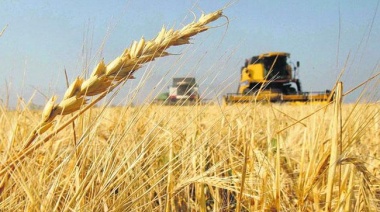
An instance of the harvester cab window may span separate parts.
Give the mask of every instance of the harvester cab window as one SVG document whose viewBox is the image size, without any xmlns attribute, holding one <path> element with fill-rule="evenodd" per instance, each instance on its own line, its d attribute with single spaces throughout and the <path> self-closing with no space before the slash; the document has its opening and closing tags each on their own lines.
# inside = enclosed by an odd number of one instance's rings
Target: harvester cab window
<svg viewBox="0 0 380 212">
<path fill-rule="evenodd" d="M 289 74 L 288 66 L 287 61 L 287 57 L 281 56 L 274 56 L 272 57 L 267 57 L 263 59 L 263 63 L 265 70 L 265 71 L 268 75 L 267 74 L 267 79 L 271 79 L 269 80 L 276 79 L 287 79 L 290 77 Z"/>
<path fill-rule="evenodd" d="M 255 56 L 251 58 L 249 64 L 256 64 L 260 62 L 259 57 L 257 56 Z"/>
</svg>

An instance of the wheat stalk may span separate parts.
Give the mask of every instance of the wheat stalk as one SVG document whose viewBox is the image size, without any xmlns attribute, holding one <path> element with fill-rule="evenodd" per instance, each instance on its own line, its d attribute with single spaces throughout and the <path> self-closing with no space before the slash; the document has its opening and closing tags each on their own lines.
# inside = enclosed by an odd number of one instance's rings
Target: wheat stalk
<svg viewBox="0 0 380 212">
<path fill-rule="evenodd" d="M 186 44 L 190 44 L 191 37 L 209 29 L 207 25 L 223 16 L 222 10 L 219 10 L 206 15 L 202 14 L 198 20 L 191 23 L 178 30 L 162 28 L 157 37 L 151 40 L 147 41 L 143 38 L 138 41 L 133 41 L 129 48 L 126 48 L 122 54 L 107 65 L 103 60 L 96 66 L 88 79 L 77 77 L 70 85 L 66 91 L 61 101 L 56 104 L 57 96 L 51 97 L 44 107 L 41 120 L 35 129 L 30 134 L 23 147 L 16 156 L 6 162 L 1 166 L 0 175 L 4 174 L 8 166 L 12 167 L 14 163 L 32 152 L 37 148 L 50 139 L 53 135 L 49 135 L 39 143 L 37 142 L 33 147 L 31 145 L 35 139 L 53 126 L 55 118 L 59 115 L 63 116 L 77 112 L 79 112 L 59 127 L 51 134 L 55 134 L 72 122 L 81 114 L 90 108 L 107 95 L 111 91 L 119 85 L 129 79 L 133 79 L 133 75 L 135 71 L 142 67 L 142 65 L 157 58 L 171 55 L 166 50 L 172 46 L 177 46 Z M 87 97 L 98 96 L 92 102 L 88 103 Z"/>
<path fill-rule="evenodd" d="M 0 32 L 0 38 L 2 36 L 8 26 L 8 23 L 7 25 L 3 27 L 3 28 Z"/>
<path fill-rule="evenodd" d="M 337 170 L 336 171 L 337 166 L 336 162 L 338 158 L 341 153 L 339 147 L 341 147 L 341 138 L 342 130 L 341 115 L 342 117 L 341 110 L 342 99 L 343 83 L 339 82 L 337 85 L 335 93 L 336 93 L 336 97 L 334 107 L 334 118 L 333 125 L 334 127 L 332 133 L 331 148 L 329 166 L 327 182 L 326 193 L 326 201 L 327 205 L 326 206 L 325 211 L 332 211 L 333 191 L 334 184 L 336 180 L 335 177 Z M 340 177 L 340 171 L 339 173 L 339 179 Z"/>
</svg>

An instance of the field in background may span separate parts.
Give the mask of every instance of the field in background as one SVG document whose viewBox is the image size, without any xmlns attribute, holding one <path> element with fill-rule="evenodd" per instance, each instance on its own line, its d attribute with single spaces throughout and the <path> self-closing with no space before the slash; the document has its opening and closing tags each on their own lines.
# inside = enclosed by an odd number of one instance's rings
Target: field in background
<svg viewBox="0 0 380 212">
<path fill-rule="evenodd" d="M 319 211 L 330 207 L 334 210 L 361 211 L 374 211 L 379 204 L 380 192 L 378 177 L 380 173 L 379 149 L 380 133 L 380 104 L 342 105 L 339 117 L 332 104 L 320 110 L 323 105 L 251 104 L 225 106 L 209 105 L 177 107 L 172 106 L 147 105 L 138 107 L 94 108 L 77 119 L 75 123 L 53 137 L 30 155 L 17 162 L 13 169 L 5 169 L 10 176 L 2 179 L 0 198 L 0 211 L 195 211 L 280 211 Z M 39 122 L 41 112 L 27 110 L 11 111 L 1 108 L 0 119 L 0 161 L 6 161 L 21 148 L 28 135 Z M 332 155 L 338 156 L 335 164 L 329 163 Z M 34 143 L 44 139 L 42 134 Z M 328 173 L 335 169 L 333 177 Z M 64 121 L 57 118 L 57 124 Z"/>
</svg>

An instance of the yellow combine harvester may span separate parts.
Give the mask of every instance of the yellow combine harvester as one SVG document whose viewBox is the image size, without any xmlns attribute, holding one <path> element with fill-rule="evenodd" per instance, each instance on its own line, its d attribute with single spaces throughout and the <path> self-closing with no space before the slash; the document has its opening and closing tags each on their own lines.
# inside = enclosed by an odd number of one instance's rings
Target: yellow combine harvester
<svg viewBox="0 0 380 212">
<path fill-rule="evenodd" d="M 293 67 L 288 61 L 290 54 L 285 52 L 271 52 L 252 57 L 247 60 L 241 70 L 241 78 L 237 92 L 238 93 L 230 93 L 223 97 L 227 104 L 234 103 L 240 103 L 260 101 L 277 102 L 326 102 L 331 100 L 331 92 L 327 90 L 323 92 L 303 92 L 301 88 L 301 84 L 297 76 L 299 66 L 299 62 Z"/>
</svg>

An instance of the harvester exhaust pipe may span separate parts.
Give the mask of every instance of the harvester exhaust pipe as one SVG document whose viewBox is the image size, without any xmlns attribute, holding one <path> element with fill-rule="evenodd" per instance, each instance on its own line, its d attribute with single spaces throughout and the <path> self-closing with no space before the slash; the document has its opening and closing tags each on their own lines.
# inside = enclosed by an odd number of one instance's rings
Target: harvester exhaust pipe
<svg viewBox="0 0 380 212">
<path fill-rule="evenodd" d="M 298 93 L 302 93 L 301 83 L 298 78 L 297 80 L 296 78 L 296 84 Z"/>
</svg>

